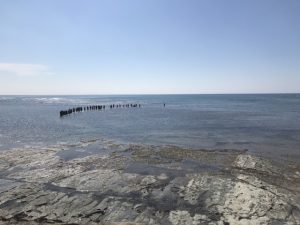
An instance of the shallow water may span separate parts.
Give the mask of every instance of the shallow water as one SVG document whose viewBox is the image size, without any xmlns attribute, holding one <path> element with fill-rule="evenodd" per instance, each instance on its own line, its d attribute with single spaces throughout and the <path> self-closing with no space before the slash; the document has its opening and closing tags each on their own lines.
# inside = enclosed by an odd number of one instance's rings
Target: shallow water
<svg viewBox="0 0 300 225">
<path fill-rule="evenodd" d="M 251 152 L 275 158 L 291 160 L 300 160 L 300 94 L 295 94 L 276 95 L 149 95 L 119 96 L 0 96 L 0 150 L 4 150 L 18 147 L 31 146 L 43 146 L 60 143 L 73 143 L 82 140 L 90 140 L 94 138 L 103 138 L 110 139 L 125 143 L 136 143 L 160 145 L 174 145 L 189 148 L 224 149 L 247 149 Z M 73 114 L 62 118 L 59 117 L 59 111 L 72 107 L 96 104 L 125 104 L 134 103 L 142 104 L 141 108 L 106 109 L 105 111 L 91 111 Z M 162 107 L 165 102 L 167 107 Z"/>
</svg>

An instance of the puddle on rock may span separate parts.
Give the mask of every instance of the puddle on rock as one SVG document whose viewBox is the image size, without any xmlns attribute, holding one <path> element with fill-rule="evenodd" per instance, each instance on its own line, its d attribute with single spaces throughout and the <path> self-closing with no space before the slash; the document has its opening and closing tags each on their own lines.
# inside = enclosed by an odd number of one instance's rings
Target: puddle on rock
<svg viewBox="0 0 300 225">
<path fill-rule="evenodd" d="M 71 148 L 67 150 L 62 150 L 56 153 L 56 155 L 63 159 L 65 161 L 69 161 L 78 158 L 83 158 L 91 155 L 95 155 L 99 154 L 102 155 L 106 154 L 111 151 L 106 149 L 102 146 L 98 144 L 92 144 L 87 146 L 79 148 Z"/>
<path fill-rule="evenodd" d="M 196 161 L 190 160 L 185 160 L 183 161 L 177 165 L 170 165 L 170 167 L 175 167 L 173 168 L 163 167 L 161 166 L 135 162 L 131 164 L 126 168 L 124 172 L 131 173 L 135 173 L 143 175 L 147 175 L 160 176 L 164 173 L 168 178 L 169 179 L 173 179 L 177 177 L 182 177 L 189 173 L 210 172 L 214 172 L 222 170 L 218 166 L 205 164 L 202 164 Z"/>
<path fill-rule="evenodd" d="M 194 172 L 204 172 L 202 171 L 211 172 L 219 171 L 222 169 L 217 165 L 206 164 L 200 163 L 194 160 L 187 159 L 182 161 L 182 166 L 181 166 L 183 170 Z"/>
</svg>

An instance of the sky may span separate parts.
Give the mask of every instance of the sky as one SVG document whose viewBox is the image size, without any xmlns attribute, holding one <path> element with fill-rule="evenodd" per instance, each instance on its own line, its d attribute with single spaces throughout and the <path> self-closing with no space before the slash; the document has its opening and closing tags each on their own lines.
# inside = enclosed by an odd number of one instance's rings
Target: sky
<svg viewBox="0 0 300 225">
<path fill-rule="evenodd" d="M 0 95 L 26 94 L 30 95 L 39 94 L 47 95 L 86 94 L 189 94 L 242 93 L 300 93 L 300 0 L 144 0 L 1 0 L 0 5 Z"/>
</svg>

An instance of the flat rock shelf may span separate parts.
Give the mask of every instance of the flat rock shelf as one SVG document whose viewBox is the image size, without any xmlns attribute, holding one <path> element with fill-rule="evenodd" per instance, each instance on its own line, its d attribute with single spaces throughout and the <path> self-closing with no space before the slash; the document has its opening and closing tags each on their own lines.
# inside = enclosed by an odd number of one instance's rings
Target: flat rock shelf
<svg viewBox="0 0 300 225">
<path fill-rule="evenodd" d="M 153 224 L 170 225 L 194 225 L 201 224 L 218 225 L 269 224 L 273 225 L 282 224 L 300 224 L 300 165 L 275 162 L 268 159 L 252 155 L 243 150 L 226 149 L 220 150 L 204 150 L 187 149 L 171 146 L 156 146 L 133 144 L 122 144 L 107 142 L 100 154 L 95 151 L 75 157 L 64 158 L 65 152 L 74 150 L 82 152 L 88 151 L 89 146 L 102 141 L 98 140 L 92 140 L 64 146 L 60 145 L 41 148 L 34 148 L 16 149 L 0 152 L 0 224 L 6 225 L 11 224 L 29 225 L 44 224 L 88 224 L 119 225 L 123 224 L 132 225 Z"/>
</svg>

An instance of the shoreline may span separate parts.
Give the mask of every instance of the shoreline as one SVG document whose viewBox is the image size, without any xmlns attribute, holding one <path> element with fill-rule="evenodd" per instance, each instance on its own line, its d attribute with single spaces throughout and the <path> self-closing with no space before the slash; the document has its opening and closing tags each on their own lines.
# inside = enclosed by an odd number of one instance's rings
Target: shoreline
<svg viewBox="0 0 300 225">
<path fill-rule="evenodd" d="M 48 147 L 41 149 L 34 148 L 0 151 L 0 224 L 18 224 L 22 225 L 37 224 L 166 224 L 174 225 L 201 224 L 300 224 L 300 166 L 296 164 L 284 164 L 250 154 L 244 150 L 227 149 L 223 150 L 193 150 L 172 146 L 136 145 L 126 145 L 110 141 L 93 140 L 70 145 Z M 101 143 L 102 147 L 97 153 L 94 147 Z"/>
</svg>

